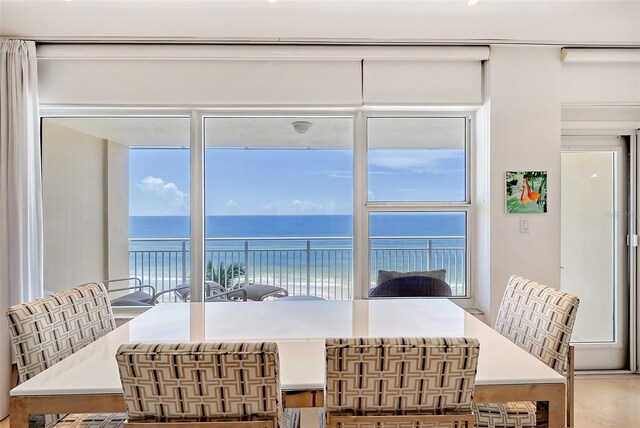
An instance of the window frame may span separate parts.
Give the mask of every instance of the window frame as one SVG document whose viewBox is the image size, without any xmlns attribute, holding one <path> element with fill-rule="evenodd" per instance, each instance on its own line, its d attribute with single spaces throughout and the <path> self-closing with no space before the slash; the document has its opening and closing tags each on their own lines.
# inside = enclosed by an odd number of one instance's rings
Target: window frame
<svg viewBox="0 0 640 428">
<path fill-rule="evenodd" d="M 354 215 L 354 229 L 364 234 L 359 237 L 360 247 L 364 249 L 362 258 L 366 257 L 366 262 L 362 261 L 360 265 L 366 268 L 361 271 L 359 298 L 363 299 L 368 297 L 371 280 L 369 276 L 371 259 L 369 232 L 369 219 L 371 213 L 384 212 L 464 212 L 466 216 L 465 237 L 465 295 L 452 297 L 465 306 L 470 305 L 474 293 L 471 286 L 473 277 L 472 266 L 472 251 L 474 240 L 474 223 L 472 177 L 475 177 L 474 154 L 472 140 L 472 129 L 475 112 L 468 110 L 458 112 L 444 111 L 416 110 L 364 110 L 361 115 L 361 132 L 356 143 L 356 149 L 360 152 L 358 156 L 353 156 L 359 160 L 359 166 L 353 169 L 359 173 L 359 187 L 354 185 L 354 194 L 359 190 L 363 205 L 360 215 Z M 369 118 L 465 118 L 465 200 L 460 202 L 408 201 L 404 202 L 388 201 L 368 201 L 368 122 Z"/>
<path fill-rule="evenodd" d="M 244 108 L 232 107 L 200 108 L 178 107 L 167 108 L 159 107 L 68 106 L 40 105 L 40 120 L 58 117 L 97 118 L 104 117 L 173 117 L 190 118 L 190 137 L 191 147 L 190 175 L 191 257 L 190 276 L 192 285 L 191 296 L 194 302 L 202 300 L 204 285 L 198 288 L 195 284 L 204 283 L 205 271 L 204 225 L 205 221 L 204 198 L 205 118 L 242 116 L 271 117 L 291 116 L 330 117 L 336 116 L 352 117 L 353 123 L 353 300 L 368 299 L 370 254 L 369 241 L 369 214 L 373 212 L 451 212 L 466 212 L 466 248 L 465 273 L 466 295 L 453 297 L 462 307 L 472 307 L 475 293 L 473 285 L 473 256 L 475 241 L 474 183 L 476 170 L 475 163 L 475 109 L 447 108 L 412 108 L 338 107 L 312 108 L 306 107 L 292 108 Z M 418 118 L 465 118 L 466 198 L 461 202 L 389 202 L 368 200 L 367 160 L 367 119 L 376 117 L 387 118 L 395 117 Z"/>
<path fill-rule="evenodd" d="M 356 137 L 358 125 L 358 109 L 350 108 L 329 108 L 319 109 L 302 107 L 297 109 L 293 108 L 285 109 L 277 108 L 269 109 L 265 108 L 229 109 L 221 108 L 199 109 L 194 112 L 199 115 L 198 123 L 201 124 L 200 131 L 202 147 L 197 148 L 201 150 L 202 174 L 200 179 L 202 194 L 202 215 L 200 219 L 202 223 L 202 254 L 197 255 L 199 260 L 202 256 L 202 283 L 204 283 L 205 273 L 205 251 L 206 247 L 205 238 L 205 221 L 206 217 L 204 200 L 205 172 L 204 167 L 206 151 L 206 125 L 207 119 L 240 117 L 247 118 L 267 118 L 294 117 L 298 119 L 311 118 L 333 118 L 338 117 L 351 119 L 353 132 L 351 143 L 352 155 L 354 159 L 353 174 L 355 180 L 355 169 Z M 358 276 L 356 272 L 357 254 L 355 247 L 356 235 L 355 227 L 356 193 L 355 185 L 352 180 L 352 215 L 354 219 L 354 228 L 352 236 L 352 271 L 353 299 L 355 300 L 361 286 L 357 280 Z"/>
</svg>

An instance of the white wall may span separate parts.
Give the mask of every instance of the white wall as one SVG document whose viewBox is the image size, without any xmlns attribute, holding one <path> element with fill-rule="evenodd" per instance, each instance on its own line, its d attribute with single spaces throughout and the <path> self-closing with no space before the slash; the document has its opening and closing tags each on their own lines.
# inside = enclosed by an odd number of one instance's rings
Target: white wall
<svg viewBox="0 0 640 428">
<path fill-rule="evenodd" d="M 560 212 L 561 82 L 561 56 L 559 47 L 491 45 L 492 53 L 487 65 L 490 146 L 489 151 L 490 179 L 490 284 L 477 284 L 482 289 L 490 288 L 491 294 L 487 302 L 485 295 L 479 303 L 493 325 L 510 274 L 518 274 L 551 286 L 560 288 Z M 533 171 L 537 170 L 548 171 L 548 212 L 543 214 L 529 214 L 525 216 L 505 213 L 505 171 Z M 530 233 L 520 233 L 519 223 L 521 217 L 526 217 L 530 224 Z"/>
<path fill-rule="evenodd" d="M 104 278 L 116 279 L 129 277 L 129 206 L 128 202 L 129 196 L 129 146 L 108 140 L 107 147 L 106 183 L 107 207 L 108 214 L 105 219 L 107 230 L 107 274 Z"/>
<path fill-rule="evenodd" d="M 62 291 L 84 283 L 107 278 L 106 235 L 106 210 L 107 206 L 105 176 L 107 146 L 105 141 L 70 129 L 44 119 L 42 128 L 43 142 L 43 206 L 44 228 L 44 289 L 55 292 Z"/>
</svg>

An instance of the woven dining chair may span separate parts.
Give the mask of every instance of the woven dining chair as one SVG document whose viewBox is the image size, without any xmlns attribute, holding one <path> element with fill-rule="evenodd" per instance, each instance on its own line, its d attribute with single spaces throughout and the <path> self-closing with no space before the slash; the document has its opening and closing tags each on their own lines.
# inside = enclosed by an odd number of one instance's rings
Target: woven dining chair
<svg viewBox="0 0 640 428">
<path fill-rule="evenodd" d="M 27 303 L 15 305 L 9 308 L 6 313 L 9 325 L 10 336 L 16 359 L 19 383 L 26 381 L 115 329 L 115 324 L 107 292 L 102 284 L 90 283 Z M 47 415 L 45 419 L 40 416 L 31 417 L 30 426 L 51 426 L 62 416 L 58 415 Z"/>
<path fill-rule="evenodd" d="M 567 376 L 568 406 L 568 427 L 573 425 L 573 366 L 570 357 L 570 340 L 580 299 L 575 296 L 521 277 L 513 275 L 509 278 L 494 329 L 559 373 Z M 515 428 L 545 426 L 548 410 L 545 403 L 525 402 L 509 402 L 507 403 L 474 403 L 474 410 L 476 417 L 476 426 L 486 428 Z"/>
<path fill-rule="evenodd" d="M 296 428 L 299 424 L 299 409 L 288 409 L 283 413 L 279 374 L 279 357 L 276 343 L 203 343 L 171 344 L 163 343 L 127 344 L 121 345 L 115 357 L 118 365 L 127 413 L 118 415 L 124 422 L 114 417 L 105 423 L 101 415 L 82 415 L 74 420 L 67 418 L 55 428 L 162 428 L 193 425 L 212 428 Z"/>
<path fill-rule="evenodd" d="M 475 426 L 471 407 L 479 350 L 478 339 L 458 337 L 454 338 L 360 338 L 326 339 L 326 381 L 324 422 L 331 428 L 414 428 L 433 427 L 466 428 Z"/>
<path fill-rule="evenodd" d="M 19 382 L 22 383 L 113 330 L 115 323 L 106 290 L 101 284 L 91 283 L 27 303 L 9 307 L 7 313 L 12 345 L 15 352 Z"/>
<path fill-rule="evenodd" d="M 279 377 L 279 359 L 277 345 L 269 342 L 259 343 L 205 343 L 183 344 L 134 344 L 122 345 L 116 354 L 128 415 L 128 424 L 131 428 L 161 426 L 169 422 L 199 422 L 214 427 L 283 428 L 282 398 Z"/>
</svg>

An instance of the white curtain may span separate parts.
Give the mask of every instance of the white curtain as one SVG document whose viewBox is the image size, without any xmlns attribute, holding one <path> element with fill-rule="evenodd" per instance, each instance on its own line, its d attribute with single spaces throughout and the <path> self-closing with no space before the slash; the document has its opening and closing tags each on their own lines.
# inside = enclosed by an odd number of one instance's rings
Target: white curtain
<svg viewBox="0 0 640 428">
<path fill-rule="evenodd" d="M 42 197 L 41 190 L 41 165 L 37 86 L 36 51 L 34 42 L 4 39 L 0 39 L 0 314 L 4 315 L 7 307 L 14 304 L 28 301 L 41 297 L 43 293 Z M 9 340 L 6 320 L 0 319 L 0 379 L 2 387 L 0 391 L 0 419 L 8 413 L 8 395 L 10 364 Z"/>
</svg>

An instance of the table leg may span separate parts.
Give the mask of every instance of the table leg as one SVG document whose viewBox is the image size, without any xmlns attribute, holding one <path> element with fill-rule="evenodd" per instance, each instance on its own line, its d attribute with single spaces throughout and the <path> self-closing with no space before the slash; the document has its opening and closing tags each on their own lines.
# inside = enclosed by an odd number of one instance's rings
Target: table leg
<svg viewBox="0 0 640 428">
<path fill-rule="evenodd" d="M 11 397 L 10 402 L 10 428 L 29 428 L 29 414 L 27 410 L 25 401 L 19 397 Z"/>
<path fill-rule="evenodd" d="M 10 400 L 10 428 L 29 428 L 29 414 L 58 414 L 77 413 L 126 412 L 126 408 L 122 394 L 106 394 L 104 395 L 72 395 L 50 396 L 13 396 Z"/>
<path fill-rule="evenodd" d="M 566 418 L 567 414 L 566 409 L 566 396 L 564 388 L 555 388 L 553 394 L 549 396 L 548 402 L 549 410 L 548 419 L 549 417 L 548 428 L 565 428 L 566 424 Z"/>
</svg>

